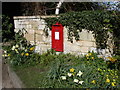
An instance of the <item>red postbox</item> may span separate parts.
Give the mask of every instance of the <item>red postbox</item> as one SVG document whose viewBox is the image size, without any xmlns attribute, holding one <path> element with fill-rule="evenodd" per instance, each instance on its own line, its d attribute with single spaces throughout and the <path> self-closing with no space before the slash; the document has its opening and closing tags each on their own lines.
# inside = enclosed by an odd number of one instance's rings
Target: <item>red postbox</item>
<svg viewBox="0 0 120 90">
<path fill-rule="evenodd" d="M 62 24 L 61 24 L 57 22 L 56 24 L 52 25 L 52 49 L 56 51 L 63 52 L 63 28 Z"/>
</svg>

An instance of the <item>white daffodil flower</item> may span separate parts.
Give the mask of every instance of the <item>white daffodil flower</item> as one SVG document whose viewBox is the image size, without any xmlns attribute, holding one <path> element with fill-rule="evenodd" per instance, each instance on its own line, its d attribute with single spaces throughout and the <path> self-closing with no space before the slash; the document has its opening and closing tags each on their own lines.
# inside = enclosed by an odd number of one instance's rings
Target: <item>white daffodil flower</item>
<svg viewBox="0 0 120 90">
<path fill-rule="evenodd" d="M 62 80 L 66 80 L 66 76 L 61 76 Z"/>
<path fill-rule="evenodd" d="M 85 81 L 79 81 L 79 84 L 83 85 L 81 84 Z"/>
<path fill-rule="evenodd" d="M 24 46 L 22 49 L 23 50 L 25 50 Z"/>
<path fill-rule="evenodd" d="M 13 45 L 12 50 L 15 50 L 15 46 L 14 47 Z"/>
<path fill-rule="evenodd" d="M 4 53 L 7 53 L 7 51 L 4 51 Z"/>
<path fill-rule="evenodd" d="M 19 53 L 17 49 L 15 49 L 16 53 Z"/>
<path fill-rule="evenodd" d="M 20 46 L 16 44 L 16 46 L 14 47 L 18 48 Z"/>
<path fill-rule="evenodd" d="M 5 54 L 1 56 L 6 57 L 9 55 Z"/>
<path fill-rule="evenodd" d="M 80 81 L 78 79 L 74 79 L 74 82 L 78 83 Z"/>
<path fill-rule="evenodd" d="M 72 73 L 70 73 L 66 74 L 70 77 L 72 76 Z"/>
<path fill-rule="evenodd" d="M 25 49 L 25 52 L 27 52 L 27 49 Z"/>
<path fill-rule="evenodd" d="M 77 76 L 81 76 L 83 74 L 80 70 L 77 74 Z"/>
</svg>

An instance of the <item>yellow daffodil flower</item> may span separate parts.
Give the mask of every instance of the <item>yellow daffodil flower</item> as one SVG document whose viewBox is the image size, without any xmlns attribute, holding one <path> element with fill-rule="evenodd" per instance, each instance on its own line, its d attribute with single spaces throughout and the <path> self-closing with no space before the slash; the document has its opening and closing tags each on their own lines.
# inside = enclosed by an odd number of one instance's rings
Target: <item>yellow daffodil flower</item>
<svg viewBox="0 0 120 90">
<path fill-rule="evenodd" d="M 34 47 L 30 48 L 30 51 L 33 51 L 34 49 Z"/>
<path fill-rule="evenodd" d="M 15 49 L 16 53 L 19 53 L 17 49 Z"/>
<path fill-rule="evenodd" d="M 74 70 L 76 69 L 72 68 L 71 67 L 70 72 L 74 72 Z"/>
<path fill-rule="evenodd" d="M 86 56 L 87 57 L 89 57 L 88 53 Z"/>
<path fill-rule="evenodd" d="M 91 57 L 91 59 L 94 59 L 94 57 Z"/>
<path fill-rule="evenodd" d="M 29 53 L 24 54 L 27 56 L 29 56 Z"/>
<path fill-rule="evenodd" d="M 7 55 L 10 56 L 10 54 Z"/>
<path fill-rule="evenodd" d="M 108 84 L 110 81 L 110 79 L 107 78 L 106 81 Z"/>
<path fill-rule="evenodd" d="M 87 59 L 89 59 L 88 56 Z"/>
<path fill-rule="evenodd" d="M 89 56 L 93 55 L 91 54 L 93 53 L 88 53 Z"/>
<path fill-rule="evenodd" d="M 23 54 L 25 53 L 21 53 L 21 56 L 25 55 Z"/>
<path fill-rule="evenodd" d="M 111 57 L 107 57 L 111 62 L 115 62 L 117 60 L 115 58 Z"/>
<path fill-rule="evenodd" d="M 111 84 L 112 86 L 116 86 L 116 82 L 112 82 Z"/>
<path fill-rule="evenodd" d="M 94 80 L 92 80 L 91 83 L 95 84 L 97 82 Z"/>
</svg>

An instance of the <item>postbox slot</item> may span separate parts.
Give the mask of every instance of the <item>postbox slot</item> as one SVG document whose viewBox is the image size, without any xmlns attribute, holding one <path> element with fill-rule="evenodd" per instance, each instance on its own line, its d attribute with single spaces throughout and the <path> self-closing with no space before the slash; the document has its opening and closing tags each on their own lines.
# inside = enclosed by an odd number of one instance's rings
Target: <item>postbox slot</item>
<svg viewBox="0 0 120 90">
<path fill-rule="evenodd" d="M 57 27 L 61 25 L 52 25 Z"/>
</svg>

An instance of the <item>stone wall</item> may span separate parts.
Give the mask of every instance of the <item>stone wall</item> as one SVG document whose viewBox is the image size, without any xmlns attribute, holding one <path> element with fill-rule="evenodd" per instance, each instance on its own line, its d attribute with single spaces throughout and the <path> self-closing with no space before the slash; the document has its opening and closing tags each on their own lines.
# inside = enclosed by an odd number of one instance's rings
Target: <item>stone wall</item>
<svg viewBox="0 0 120 90">
<path fill-rule="evenodd" d="M 19 30 L 24 28 L 28 33 L 23 35 L 25 36 L 25 38 L 29 41 L 30 41 L 31 44 L 35 44 L 37 45 L 36 48 L 36 52 L 41 53 L 42 53 L 48 50 L 49 49 L 51 49 L 51 32 L 49 29 L 48 32 L 49 34 L 47 38 L 44 32 L 45 26 L 46 24 L 44 20 L 40 18 L 43 17 L 41 18 L 54 17 L 52 16 L 40 16 L 42 17 L 38 16 L 18 16 L 16 17 L 15 15 L 14 19 L 15 29 L 14 31 L 16 32 L 19 31 Z M 67 36 L 68 38 L 67 33 L 67 28 L 64 27 L 64 53 L 80 54 L 84 54 L 88 52 L 88 51 L 92 51 L 92 50 L 96 52 L 96 47 L 95 40 L 93 36 L 92 32 L 86 32 L 88 31 L 83 29 L 81 33 L 79 33 L 80 37 L 80 39 L 81 40 L 77 41 L 76 42 L 74 38 L 73 43 L 69 42 Z"/>
</svg>

